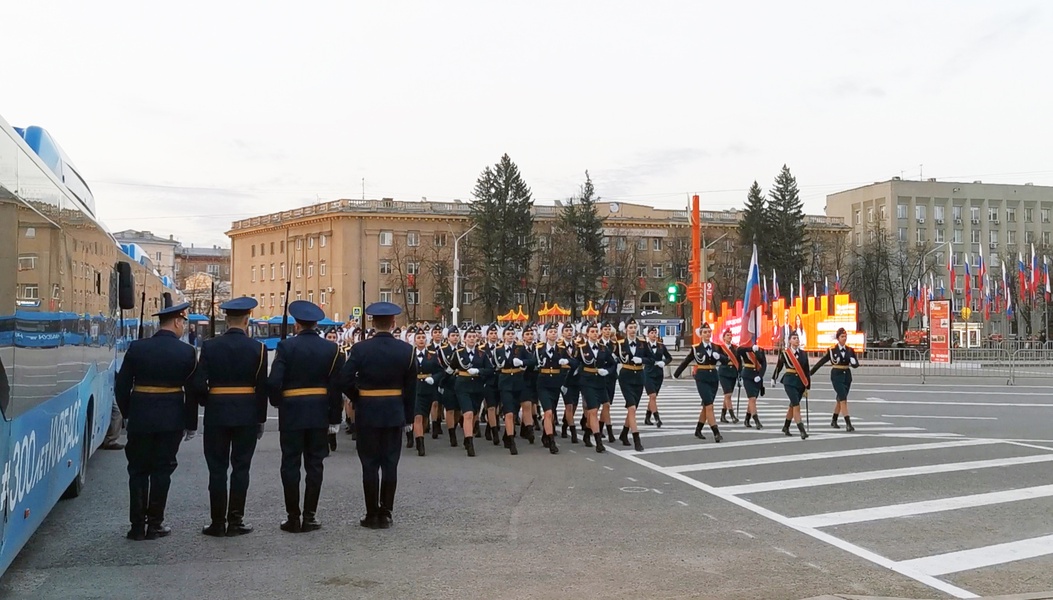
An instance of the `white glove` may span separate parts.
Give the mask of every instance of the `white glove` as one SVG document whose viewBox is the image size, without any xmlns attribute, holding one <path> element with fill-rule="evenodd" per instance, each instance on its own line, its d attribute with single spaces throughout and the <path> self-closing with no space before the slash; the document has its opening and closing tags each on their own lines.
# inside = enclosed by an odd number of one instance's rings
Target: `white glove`
<svg viewBox="0 0 1053 600">
<path fill-rule="evenodd" d="M 521 367 L 523 366 L 523 362 L 522 360 L 518 358 L 513 358 L 513 363 L 514 367 Z"/>
<path fill-rule="evenodd" d="M 755 383 L 761 383 L 762 379 L 759 375 L 754 378 Z"/>
<path fill-rule="evenodd" d="M 446 369 L 446 373 L 451 375 L 455 372 L 453 368 L 451 367 L 447 367 Z"/>
<path fill-rule="evenodd" d="M 601 368 L 599 369 L 598 370 L 598 375 L 602 377 L 605 377 L 609 375 L 609 371 L 607 369 Z"/>
<path fill-rule="evenodd" d="M 265 430 L 265 424 L 258 424 L 257 440 L 261 440 L 264 434 Z"/>
<path fill-rule="evenodd" d="M 666 365 L 664 361 L 657 361 L 655 364 L 656 367 L 660 368 L 664 368 Z"/>
<path fill-rule="evenodd" d="M 444 394 L 445 391 L 443 387 L 438 387 L 437 390 L 439 394 Z"/>
<path fill-rule="evenodd" d="M 413 429 L 413 426 L 410 424 L 408 424 L 404 426 L 404 433 L 411 433 Z"/>
<path fill-rule="evenodd" d="M 710 350 L 709 352 L 709 356 L 715 360 L 718 360 L 720 355 L 714 350 Z"/>
<path fill-rule="evenodd" d="M 560 388 L 562 394 L 566 395 L 568 392 L 568 388 L 564 386 Z"/>
<path fill-rule="evenodd" d="M 775 378 L 773 378 L 771 382 L 773 388 L 774 387 L 777 385 L 777 382 Z"/>
<path fill-rule="evenodd" d="M 186 430 L 184 431 L 185 435 L 183 441 L 190 441 L 195 438 L 197 434 L 196 430 Z"/>
<path fill-rule="evenodd" d="M 426 384 L 430 385 L 434 385 L 435 382 L 433 377 L 429 376 L 424 379 Z"/>
<path fill-rule="evenodd" d="M 328 434 L 334 434 L 338 433 L 339 429 L 339 424 L 330 424 L 328 428 Z"/>
<path fill-rule="evenodd" d="M 564 366 L 569 365 L 569 360 L 565 358 L 561 358 L 559 361 L 559 365 Z"/>
<path fill-rule="evenodd" d="M 755 352 L 759 352 L 760 350 L 759 346 L 755 344 L 752 347 L 752 351 Z"/>
<path fill-rule="evenodd" d="M 857 366 L 858 364 L 857 359 L 853 357 L 854 358 L 850 358 L 850 364 L 854 366 Z"/>
<path fill-rule="evenodd" d="M 467 370 L 468 374 L 474 376 L 479 374 L 479 369 L 477 368 L 472 367 Z"/>
<path fill-rule="evenodd" d="M 642 358 L 638 357 L 633 357 L 632 362 L 637 365 L 639 365 L 643 363 L 643 362 Z"/>
</svg>

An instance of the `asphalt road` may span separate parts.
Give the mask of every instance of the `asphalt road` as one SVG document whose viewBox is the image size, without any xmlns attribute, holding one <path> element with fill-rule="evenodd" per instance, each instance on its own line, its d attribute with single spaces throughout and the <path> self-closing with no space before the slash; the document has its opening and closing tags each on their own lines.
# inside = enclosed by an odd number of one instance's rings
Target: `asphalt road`
<svg viewBox="0 0 1053 600">
<path fill-rule="evenodd" d="M 207 520 L 207 477 L 199 438 L 183 445 L 169 503 L 170 538 L 147 542 L 126 541 L 127 501 L 124 453 L 99 451 L 92 460 L 89 485 L 80 499 L 60 503 L 0 581 L 0 596 L 23 598 L 549 598 L 553 597 L 795 599 L 835 592 L 927 598 L 1018 593 L 1053 589 L 1053 403 L 1048 380 L 1036 378 L 1011 388 L 979 377 L 948 384 L 869 376 L 861 369 L 851 396 L 856 433 L 829 428 L 833 395 L 824 371 L 809 398 L 811 439 L 787 438 L 780 431 L 786 404 L 782 390 L 773 390 L 760 402 L 764 431 L 725 424 L 722 444 L 693 438 L 698 402 L 691 381 L 668 382 L 660 398 L 664 427 L 645 427 L 643 454 L 615 445 L 602 455 L 564 439 L 559 456 L 521 440 L 519 457 L 481 442 L 473 460 L 444 440 L 427 440 L 428 457 L 404 454 L 393 530 L 375 531 L 360 528 L 360 471 L 350 438 L 341 434 L 339 448 L 327 461 L 321 508 L 322 531 L 296 535 L 278 531 L 282 513 L 276 432 L 269 430 L 257 451 L 247 513 L 257 532 L 239 538 L 213 539 L 198 533 Z"/>
</svg>

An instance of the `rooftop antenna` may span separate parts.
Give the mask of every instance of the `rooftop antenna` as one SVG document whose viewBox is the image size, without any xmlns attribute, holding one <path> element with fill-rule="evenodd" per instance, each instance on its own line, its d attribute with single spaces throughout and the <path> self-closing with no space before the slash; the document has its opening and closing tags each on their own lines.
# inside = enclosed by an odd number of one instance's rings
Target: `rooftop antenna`
<svg viewBox="0 0 1053 600">
<path fill-rule="evenodd" d="M 361 181 L 362 185 L 362 198 L 363 202 L 366 198 L 365 197 L 365 181 L 364 176 Z"/>
<path fill-rule="evenodd" d="M 923 171 L 923 164 L 919 164 L 919 180 L 924 180 Z"/>
</svg>

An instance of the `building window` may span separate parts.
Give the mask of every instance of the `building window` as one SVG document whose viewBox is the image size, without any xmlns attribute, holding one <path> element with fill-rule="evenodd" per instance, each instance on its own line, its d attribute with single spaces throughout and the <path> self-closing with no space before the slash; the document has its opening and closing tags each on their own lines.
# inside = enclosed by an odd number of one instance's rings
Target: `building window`
<svg viewBox="0 0 1053 600">
<path fill-rule="evenodd" d="M 275 277 L 275 267 L 274 263 L 270 263 L 270 280 L 274 281 Z M 262 278 L 262 273 L 261 276 Z"/>
<path fill-rule="evenodd" d="M 971 229 L 971 243 L 976 244 L 981 243 L 981 231 L 978 229 Z"/>
<path fill-rule="evenodd" d="M 1007 222 L 1016 222 L 1016 208 L 1007 208 L 1006 211 Z"/>
<path fill-rule="evenodd" d="M 952 266 L 959 266 L 960 264 L 960 253 L 956 251 L 951 253 L 951 262 Z"/>
<path fill-rule="evenodd" d="M 302 295 L 301 291 L 297 290 L 296 293 L 296 300 L 300 300 L 302 299 Z"/>
<path fill-rule="evenodd" d="M 620 236 L 616 238 L 616 250 L 621 251 L 626 250 L 627 244 L 626 237 Z"/>
<path fill-rule="evenodd" d="M 868 208 L 867 215 L 867 219 L 868 223 L 872 223 L 874 220 L 874 210 L 871 206 L 871 208 Z"/>
<path fill-rule="evenodd" d="M 284 254 L 285 252 L 285 242 L 284 240 L 279 242 L 280 252 L 280 253 Z"/>
<path fill-rule="evenodd" d="M 301 278 L 303 275 L 303 268 L 302 263 L 297 263 L 295 268 L 296 270 L 296 278 Z"/>
<path fill-rule="evenodd" d="M 313 303 L 314 301 L 314 292 L 313 290 L 309 290 L 307 296 L 308 301 Z"/>
<path fill-rule="evenodd" d="M 380 263 L 380 275 L 388 275 L 392 274 L 392 265 L 390 261 L 386 260 L 382 260 Z"/>
<path fill-rule="evenodd" d="M 382 302 L 392 302 L 392 291 L 390 288 L 380 289 L 379 300 Z"/>
<path fill-rule="evenodd" d="M 447 233 L 434 233 L 434 245 L 437 247 L 445 247 L 447 244 Z"/>
<path fill-rule="evenodd" d="M 923 205 L 916 205 L 915 208 L 915 215 L 916 219 L 920 220 L 924 220 L 926 217 L 926 207 Z"/>
<path fill-rule="evenodd" d="M 1043 231 L 1042 234 L 1042 243 L 1047 246 L 1050 245 L 1051 235 L 1052 234 L 1048 231 Z"/>
<path fill-rule="evenodd" d="M 944 219 L 945 211 L 943 205 L 934 206 L 934 219 L 939 221 Z"/>
<path fill-rule="evenodd" d="M 885 221 L 886 213 L 886 206 L 881 204 L 878 208 L 879 221 L 883 222 Z"/>
<path fill-rule="evenodd" d="M 953 233 L 952 242 L 956 244 L 962 243 L 963 237 L 963 229 L 954 229 Z"/>
<path fill-rule="evenodd" d="M 539 235 L 538 238 L 539 248 L 542 250 L 548 250 L 548 244 L 549 240 L 548 235 Z"/>
<path fill-rule="evenodd" d="M 36 266 L 38 255 L 34 254 L 24 254 L 18 256 L 18 271 L 27 271 L 36 269 Z"/>
<path fill-rule="evenodd" d="M 275 304 L 275 294 L 270 292 L 269 297 L 269 306 L 274 308 Z"/>
<path fill-rule="evenodd" d="M 411 247 L 415 247 L 419 246 L 420 242 L 420 235 L 418 231 L 408 231 L 407 234 L 407 246 Z"/>
<path fill-rule="evenodd" d="M 996 208 L 989 208 L 989 220 L 993 222 L 994 222 L 998 221 L 999 215 L 998 209 Z"/>
<path fill-rule="evenodd" d="M 1007 244 L 1012 245 L 1016 243 L 1015 238 L 1016 231 L 1011 229 L 1010 229 L 1006 231 L 1007 235 Z"/>
<path fill-rule="evenodd" d="M 420 305 L 420 294 L 419 290 L 413 289 L 411 290 L 407 290 L 406 295 L 406 301 L 408 305 Z"/>
<path fill-rule="evenodd" d="M 1029 223 L 1033 222 L 1033 209 L 1029 208 L 1024 208 L 1024 222 Z"/>
<path fill-rule="evenodd" d="M 319 266 L 319 275 L 322 276 L 326 276 L 326 261 L 320 261 Z"/>
<path fill-rule="evenodd" d="M 1030 244 L 1034 243 L 1035 239 L 1034 232 L 1029 230 L 1025 232 L 1025 242 L 1026 244 Z"/>
<path fill-rule="evenodd" d="M 263 281 L 266 275 L 266 272 L 265 265 L 261 263 L 259 272 L 260 274 L 260 280 Z"/>
<path fill-rule="evenodd" d="M 301 250 L 302 248 L 302 238 L 297 238 L 296 243 L 296 250 Z"/>
<path fill-rule="evenodd" d="M 647 248 L 647 242 L 646 238 L 641 237 L 636 239 L 636 246 L 637 250 L 641 251 L 645 251 Z"/>
<path fill-rule="evenodd" d="M 897 231 L 897 241 L 902 242 L 907 242 L 908 231 L 906 227 L 899 227 Z"/>
<path fill-rule="evenodd" d="M 320 292 L 320 304 L 325 305 L 327 301 L 326 293 L 327 292 L 323 290 L 321 291 Z"/>
<path fill-rule="evenodd" d="M 286 265 L 284 262 L 280 263 L 281 277 L 283 281 L 287 278 L 286 269 Z"/>
<path fill-rule="evenodd" d="M 284 305 L 286 301 L 286 295 L 283 291 L 280 295 L 280 299 L 281 305 L 285 306 Z"/>
<path fill-rule="evenodd" d="M 320 235 L 320 247 L 326 247 L 327 243 L 327 237 L 325 234 L 321 234 L 323 235 Z"/>
<path fill-rule="evenodd" d="M 686 278 L 687 276 L 687 267 L 680 266 L 678 270 L 678 278 L 682 280 Z"/>
<path fill-rule="evenodd" d="M 944 243 L 945 241 L 944 231 L 940 229 L 936 229 L 934 233 L 934 243 Z"/>
<path fill-rule="evenodd" d="M 858 210 L 854 212 L 854 221 L 855 225 L 857 225 L 861 224 L 861 211 Z"/>
<path fill-rule="evenodd" d="M 155 256 L 156 262 L 160 263 L 162 259 L 161 256 L 163 254 L 159 251 L 155 253 Z M 261 245 L 261 252 L 262 250 L 262 243 Z"/>
<path fill-rule="evenodd" d="M 411 275 L 415 275 L 420 274 L 420 262 L 408 262 L 406 266 L 407 266 L 407 274 Z"/>
<path fill-rule="evenodd" d="M 637 278 L 646 278 L 648 271 L 648 265 L 637 266 Z"/>
<path fill-rule="evenodd" d="M 855 232 L 855 243 L 857 247 L 862 245 L 862 236 L 861 232 L 856 231 L 858 232 Z"/>
<path fill-rule="evenodd" d="M 957 221 L 962 219 L 962 206 L 952 206 L 952 214 L 953 218 Z"/>
<path fill-rule="evenodd" d="M 989 233 L 989 242 L 996 245 L 999 241 L 999 232 L 996 230 L 991 230 Z"/>
<path fill-rule="evenodd" d="M 1040 209 L 1040 215 L 1042 223 L 1050 223 L 1050 209 Z"/>
<path fill-rule="evenodd" d="M 390 231 L 381 231 L 379 235 L 379 244 L 382 246 L 391 246 L 393 242 L 393 233 Z"/>
<path fill-rule="evenodd" d="M 275 254 L 275 246 L 274 242 L 270 242 L 269 246 L 270 254 L 273 255 Z"/>
<path fill-rule="evenodd" d="M 662 265 L 653 265 L 653 278 L 660 279 L 664 277 L 664 270 Z"/>
<path fill-rule="evenodd" d="M 39 288 L 37 284 L 22 284 L 18 286 L 18 299 L 23 300 L 39 300 Z"/>
<path fill-rule="evenodd" d="M 207 267 L 207 271 L 210 275 L 217 276 L 219 275 L 219 264 L 209 264 Z M 272 267 L 273 270 L 273 264 Z"/>
<path fill-rule="evenodd" d="M 309 262 L 307 268 L 307 277 L 309 278 L 313 277 L 314 273 L 314 264 L 313 262 Z"/>
<path fill-rule="evenodd" d="M 657 237 L 652 239 L 652 251 L 658 252 L 662 250 L 662 238 Z"/>
<path fill-rule="evenodd" d="M 474 293 L 470 291 L 464 291 L 462 295 L 462 304 L 466 305 L 471 304 L 474 298 Z"/>
<path fill-rule="evenodd" d="M 906 203 L 897 204 L 897 219 L 906 219 L 908 212 L 908 207 Z"/>
<path fill-rule="evenodd" d="M 514 295 L 514 301 L 518 304 L 526 304 L 526 293 L 522 292 L 515 292 Z"/>
<path fill-rule="evenodd" d="M 312 249 L 314 248 L 314 244 L 315 238 L 313 237 L 309 237 L 308 240 L 308 249 Z"/>
<path fill-rule="evenodd" d="M 978 207 L 970 207 L 970 219 L 973 224 L 978 224 L 979 220 L 980 208 Z"/>
<path fill-rule="evenodd" d="M 251 247 L 251 257 L 255 257 L 256 255 L 256 248 L 255 244 L 252 244 Z"/>
</svg>

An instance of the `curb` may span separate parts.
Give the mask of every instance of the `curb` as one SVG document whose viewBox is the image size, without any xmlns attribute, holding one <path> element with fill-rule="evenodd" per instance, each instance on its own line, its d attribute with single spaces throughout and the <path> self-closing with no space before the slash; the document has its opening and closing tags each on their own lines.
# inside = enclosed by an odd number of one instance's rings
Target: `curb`
<svg viewBox="0 0 1053 600">
<path fill-rule="evenodd" d="M 985 596 L 979 600 L 1053 600 L 1053 591 L 1048 592 L 1038 592 L 1019 594 L 992 596 Z M 811 597 L 803 600 L 913 600 L 907 598 L 867 596 L 843 594 L 836 594 Z"/>
</svg>

